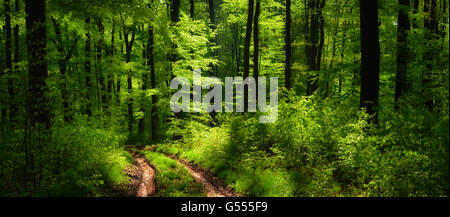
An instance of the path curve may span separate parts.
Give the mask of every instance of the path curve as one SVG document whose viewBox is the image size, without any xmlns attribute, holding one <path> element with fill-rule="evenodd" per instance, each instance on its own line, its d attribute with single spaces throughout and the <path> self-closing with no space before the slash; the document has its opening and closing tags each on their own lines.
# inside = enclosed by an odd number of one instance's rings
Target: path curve
<svg viewBox="0 0 450 217">
<path fill-rule="evenodd" d="M 176 161 L 179 165 L 184 167 L 192 176 L 196 181 L 200 183 L 207 192 L 207 197 L 239 197 L 243 196 L 234 191 L 234 189 L 228 186 L 218 179 L 211 173 L 200 167 L 196 165 L 178 158 L 174 156 L 168 156 Z"/>
<path fill-rule="evenodd" d="M 155 169 L 154 169 L 149 165 L 144 156 L 133 154 L 134 159 L 140 171 L 140 178 L 138 188 L 136 194 L 137 197 L 146 197 L 150 196 L 155 193 L 156 188 L 155 177 Z"/>
</svg>

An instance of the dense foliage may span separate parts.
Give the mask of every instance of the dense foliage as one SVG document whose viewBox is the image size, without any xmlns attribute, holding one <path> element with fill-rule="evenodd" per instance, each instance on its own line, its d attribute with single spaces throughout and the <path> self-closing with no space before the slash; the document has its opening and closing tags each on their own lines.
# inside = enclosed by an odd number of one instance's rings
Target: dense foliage
<svg viewBox="0 0 450 217">
<path fill-rule="evenodd" d="M 449 196 L 449 13 L 447 0 L 376 0 L 372 1 L 330 0 L 281 1 L 277 0 L 196 0 L 192 1 L 116 0 L 105 1 L 43 0 L 4 0 L 0 6 L 0 105 L 1 113 L 0 162 L 0 196 L 111 196 L 112 188 L 130 182 L 124 171 L 134 160 L 125 147 L 144 145 L 151 147 L 142 152 L 157 169 L 158 196 L 204 196 L 201 188 L 187 172 L 164 154 L 173 154 L 210 170 L 241 194 L 251 196 Z M 170 99 L 175 90 L 170 89 L 170 81 L 177 75 L 193 81 L 193 69 L 200 69 L 204 77 L 215 76 L 223 80 L 232 76 L 279 77 L 278 119 L 275 123 L 264 124 L 259 122 L 260 113 L 173 113 L 170 108 Z"/>
</svg>

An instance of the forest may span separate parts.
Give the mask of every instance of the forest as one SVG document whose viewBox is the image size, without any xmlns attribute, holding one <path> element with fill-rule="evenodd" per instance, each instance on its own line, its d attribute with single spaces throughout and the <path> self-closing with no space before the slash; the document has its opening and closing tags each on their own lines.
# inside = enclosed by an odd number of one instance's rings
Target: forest
<svg viewBox="0 0 450 217">
<path fill-rule="evenodd" d="M 259 197 L 449 197 L 449 2 L 445 0 L 144 0 L 2 0 L 0 11 L 0 197 L 201 197 L 236 196 Z M 218 83 L 205 85 L 210 89 L 225 83 L 227 77 L 258 78 L 278 78 L 278 86 L 274 89 L 269 88 L 273 81 L 255 86 L 257 92 L 270 91 L 277 94 L 277 107 L 251 112 L 249 96 L 251 85 L 243 85 L 244 96 L 232 98 L 231 105 L 243 99 L 243 112 L 224 112 L 222 108 L 198 112 L 173 112 L 171 98 L 181 87 L 172 88 L 173 78 L 182 77 L 189 81 L 188 103 L 209 94 L 207 89 L 195 90 L 195 71 L 201 72 L 202 82 L 214 77 Z M 261 124 L 260 117 L 268 111 L 277 115 L 277 120 Z M 214 101 L 225 102 L 225 97 L 213 97 Z M 267 93 L 266 102 L 273 101 Z"/>
</svg>

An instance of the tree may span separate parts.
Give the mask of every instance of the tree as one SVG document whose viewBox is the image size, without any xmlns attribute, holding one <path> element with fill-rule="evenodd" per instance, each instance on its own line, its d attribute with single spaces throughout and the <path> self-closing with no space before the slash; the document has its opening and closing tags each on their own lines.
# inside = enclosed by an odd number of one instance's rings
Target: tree
<svg viewBox="0 0 450 217">
<path fill-rule="evenodd" d="M 181 5 L 180 0 L 171 0 L 170 11 L 170 15 L 172 23 L 174 24 L 180 21 L 180 7 Z"/>
<path fill-rule="evenodd" d="M 131 136 L 133 132 L 133 124 L 134 120 L 133 111 L 133 99 L 131 95 L 132 95 L 132 70 L 130 69 L 129 68 L 127 77 L 128 95 L 129 93 L 128 102 L 128 129 Z M 132 51 L 136 33 L 134 28 L 125 26 L 123 32 L 125 45 L 126 57 L 126 63 L 130 63 L 131 61 L 131 53 Z M 130 35 L 131 33 L 131 38 L 129 37 Z"/>
<path fill-rule="evenodd" d="M 398 103 L 399 99 L 404 93 L 407 87 L 407 68 L 409 55 L 408 40 L 408 33 L 410 28 L 409 17 L 408 15 L 409 11 L 409 0 L 399 0 L 398 18 L 397 33 L 397 70 L 396 77 L 395 100 L 395 108 L 398 109 L 399 107 Z"/>
<path fill-rule="evenodd" d="M 86 36 L 85 45 L 85 85 L 86 109 L 86 113 L 89 117 L 92 116 L 92 112 L 91 93 L 91 86 L 92 88 L 91 79 L 91 37 L 88 29 L 85 35 Z M 86 19 L 85 17 L 85 22 L 86 26 L 89 26 L 90 22 L 90 18 L 88 16 Z"/>
<path fill-rule="evenodd" d="M 60 72 L 60 75 L 63 81 L 61 83 L 61 87 L 63 103 L 64 111 L 63 110 L 64 116 L 64 120 L 67 122 L 72 120 L 72 118 L 69 99 L 69 95 L 67 87 L 67 81 L 66 75 L 67 67 L 68 63 L 72 57 L 73 53 L 76 48 L 77 40 L 79 39 L 73 39 L 71 48 L 65 49 L 64 44 L 62 37 L 61 28 L 59 24 L 54 17 L 51 17 L 55 32 L 56 40 L 53 40 L 59 54 L 58 64 Z"/>
<path fill-rule="evenodd" d="M 99 15 L 96 20 L 96 24 L 98 32 L 98 38 L 95 42 L 96 48 L 96 60 L 95 71 L 97 82 L 97 90 L 98 108 L 99 116 L 100 114 L 100 110 L 102 110 L 104 115 L 107 113 L 108 107 L 106 87 L 105 75 L 104 75 L 102 62 L 103 56 L 103 52 L 105 49 L 104 33 L 105 29 L 102 19 Z"/>
<path fill-rule="evenodd" d="M 309 73 L 307 79 L 307 95 L 312 95 L 318 88 L 318 77 L 317 72 L 320 70 L 322 54 L 322 48 L 323 50 L 325 36 L 324 31 L 324 18 L 322 12 L 325 5 L 325 0 L 308 0 L 306 12 L 307 16 L 305 36 L 306 38 L 306 44 L 305 48 L 306 52 L 308 71 Z"/>
<path fill-rule="evenodd" d="M 193 19 L 195 18 L 195 0 L 190 0 L 190 18 Z"/>
<path fill-rule="evenodd" d="M 378 24 L 378 0 L 374 0 L 372 1 L 360 1 L 360 21 L 361 55 L 361 70 L 360 93 L 360 108 L 365 108 L 367 113 L 372 116 L 371 122 L 377 124 L 378 120 L 378 116 L 377 112 L 378 108 L 379 86 L 380 55 L 379 33 Z"/>
<path fill-rule="evenodd" d="M 287 90 L 291 90 L 291 21 L 291 0 L 286 0 L 285 23 L 285 86 Z"/>
<path fill-rule="evenodd" d="M 46 84 L 46 80 L 48 76 L 47 66 L 46 25 L 46 4 L 45 0 L 26 0 L 26 11 L 27 15 L 26 19 L 28 62 L 29 65 L 28 70 L 28 113 L 31 117 L 30 118 L 32 124 L 42 124 L 47 129 L 51 127 L 50 113 L 45 95 L 47 89 Z"/>
<path fill-rule="evenodd" d="M 431 92 L 432 86 L 433 86 L 432 81 L 432 77 L 433 65 L 435 50 L 436 49 L 434 40 L 435 40 L 438 33 L 438 27 L 436 7 L 436 0 L 425 0 L 424 3 L 423 11 L 425 15 L 424 22 L 424 26 L 427 31 L 427 34 L 425 34 L 427 45 L 427 50 L 423 57 L 426 67 L 422 75 L 422 92 L 425 102 L 425 106 L 431 111 L 433 110 L 434 104 L 433 96 Z"/>
<path fill-rule="evenodd" d="M 148 31 L 149 38 L 148 40 L 147 47 L 148 45 L 147 52 L 148 63 L 150 70 L 150 79 L 151 87 L 152 89 L 156 89 L 156 74 L 155 70 L 154 49 L 154 34 L 153 25 L 150 24 Z M 152 100 L 151 109 L 151 131 L 152 141 L 156 141 L 158 139 L 157 135 L 158 123 L 157 99 L 157 96 L 154 94 L 153 93 L 151 100 Z"/>
<path fill-rule="evenodd" d="M 171 0 L 170 9 L 170 17 L 171 21 L 170 25 L 174 27 L 180 20 L 180 0 Z M 174 63 L 178 60 L 177 47 L 178 47 L 176 43 L 174 42 L 172 42 L 171 47 L 171 49 L 169 53 L 170 67 L 171 73 L 171 77 L 173 77 L 172 67 Z"/>
<path fill-rule="evenodd" d="M 247 22 L 247 26 L 244 43 L 244 69 L 243 76 L 245 80 L 248 76 L 249 78 L 250 62 L 250 44 L 252 29 L 253 16 L 254 6 L 254 0 L 248 0 L 248 9 Z M 248 108 L 248 85 L 245 85 L 244 90 L 244 111 L 247 112 Z"/>
<path fill-rule="evenodd" d="M 253 30 L 254 30 L 253 34 L 254 44 L 253 66 L 253 76 L 255 79 L 255 81 L 258 81 L 259 73 L 259 27 L 260 7 L 260 0 L 256 0 L 255 10 L 254 21 L 254 26 Z M 258 84 L 256 87 L 256 94 L 258 97 Z"/>
<path fill-rule="evenodd" d="M 14 75 L 14 72 L 12 68 L 12 42 L 11 23 L 11 19 L 10 0 L 4 0 L 5 14 L 5 66 L 6 74 L 8 74 L 8 80 L 7 78 L 8 88 L 9 101 L 10 119 L 11 122 L 14 119 L 16 107 L 14 103 L 14 97 L 15 93 L 14 88 L 14 83 L 13 79 Z"/>
<path fill-rule="evenodd" d="M 213 32 L 216 30 L 216 26 L 215 11 L 214 0 L 209 0 L 208 3 L 210 23 L 210 27 L 212 32 Z M 217 76 L 217 67 L 212 64 L 210 64 L 210 68 L 211 68 L 210 74 L 213 76 Z M 217 56 L 217 52 L 215 50 L 211 52 L 211 54 L 214 58 L 215 57 Z M 215 45 L 217 41 L 216 38 L 210 40 L 210 43 L 212 44 L 214 43 Z M 215 115 L 213 114 L 212 114 L 213 116 Z"/>
</svg>

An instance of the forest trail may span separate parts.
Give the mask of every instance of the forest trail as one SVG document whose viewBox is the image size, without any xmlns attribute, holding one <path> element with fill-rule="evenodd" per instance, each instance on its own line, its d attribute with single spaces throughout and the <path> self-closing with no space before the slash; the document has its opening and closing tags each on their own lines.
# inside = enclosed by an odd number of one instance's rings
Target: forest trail
<svg viewBox="0 0 450 217">
<path fill-rule="evenodd" d="M 139 172 L 140 175 L 138 176 L 133 177 L 133 183 L 138 183 L 137 189 L 136 192 L 136 197 L 147 197 L 152 195 L 156 190 L 155 173 L 155 169 L 150 166 L 146 160 L 144 156 L 138 155 L 133 153 L 133 157 L 137 165 Z"/>
<path fill-rule="evenodd" d="M 241 197 L 243 196 L 235 192 L 233 188 L 225 184 L 211 173 L 200 167 L 192 163 L 185 161 L 174 156 L 169 155 L 167 156 L 177 161 L 178 164 L 186 169 L 197 182 L 201 184 L 207 193 L 207 197 Z"/>
</svg>

